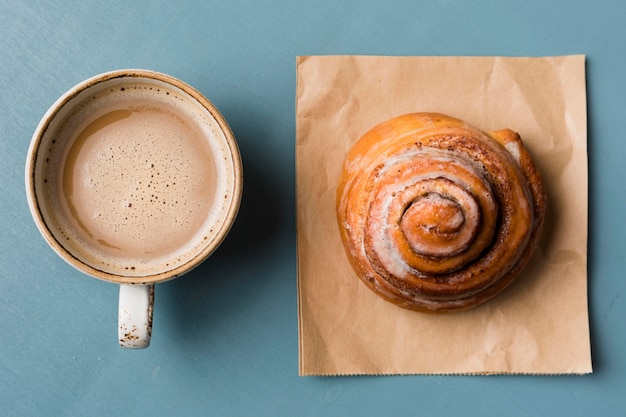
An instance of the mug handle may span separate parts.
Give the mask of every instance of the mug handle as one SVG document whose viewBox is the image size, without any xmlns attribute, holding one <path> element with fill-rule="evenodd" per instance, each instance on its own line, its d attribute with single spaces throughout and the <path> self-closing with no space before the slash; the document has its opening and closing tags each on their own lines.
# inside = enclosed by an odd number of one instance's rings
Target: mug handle
<svg viewBox="0 0 626 417">
<path fill-rule="evenodd" d="M 152 329 L 152 322 L 154 299 L 154 284 L 146 285 L 137 285 L 121 284 L 119 294 L 118 335 L 120 347 L 134 349 L 147 348 L 150 344 Z"/>
</svg>

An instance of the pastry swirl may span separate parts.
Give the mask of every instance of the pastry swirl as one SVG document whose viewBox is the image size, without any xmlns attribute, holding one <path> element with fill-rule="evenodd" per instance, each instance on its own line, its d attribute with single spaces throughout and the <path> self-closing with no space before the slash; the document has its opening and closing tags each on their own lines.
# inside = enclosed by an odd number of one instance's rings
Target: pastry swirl
<svg viewBox="0 0 626 417">
<path fill-rule="evenodd" d="M 360 279 L 378 295 L 402 307 L 415 310 L 443 312 L 468 309 L 492 298 L 512 282 L 531 257 L 541 233 L 546 209 L 546 195 L 540 175 L 518 134 L 508 129 L 487 133 L 449 116 L 431 113 L 415 113 L 398 117 L 376 126 L 357 141 L 347 155 L 337 193 L 337 216 L 342 241 L 351 265 Z"/>
</svg>

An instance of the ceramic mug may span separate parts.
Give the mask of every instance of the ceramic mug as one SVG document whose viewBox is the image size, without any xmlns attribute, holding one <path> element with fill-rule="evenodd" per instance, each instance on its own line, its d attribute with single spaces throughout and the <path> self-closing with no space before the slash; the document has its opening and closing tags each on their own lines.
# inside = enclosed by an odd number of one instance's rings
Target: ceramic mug
<svg viewBox="0 0 626 417">
<path fill-rule="evenodd" d="M 178 277 L 196 267 L 216 249 L 228 233 L 238 212 L 242 190 L 242 165 L 237 143 L 227 123 L 213 104 L 200 93 L 180 80 L 164 74 L 145 70 L 119 70 L 101 74 L 79 83 L 57 100 L 45 114 L 33 135 L 26 162 L 26 192 L 31 214 L 41 234 L 58 255 L 74 267 L 92 277 L 120 284 L 118 328 L 120 347 L 146 348 L 150 344 L 154 299 L 154 284 Z"/>
</svg>

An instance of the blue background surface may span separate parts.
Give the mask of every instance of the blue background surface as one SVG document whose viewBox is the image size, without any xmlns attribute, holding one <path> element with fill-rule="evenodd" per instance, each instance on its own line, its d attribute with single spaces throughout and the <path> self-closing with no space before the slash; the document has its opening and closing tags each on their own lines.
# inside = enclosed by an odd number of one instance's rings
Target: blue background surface
<svg viewBox="0 0 626 417">
<path fill-rule="evenodd" d="M 615 416 L 626 415 L 626 393 L 624 241 L 626 230 L 624 179 L 626 148 L 623 124 L 626 119 L 626 5 L 622 0 L 570 1 L 335 1 L 107 1 L 0 1 L 0 185 L 0 411 L 7 416 L 103 415 L 344 416 L 434 415 L 449 416 Z M 587 376 L 472 376 L 298 377 L 295 223 L 295 56 L 316 54 L 537 56 L 587 54 L 589 165 L 589 299 L 594 373 Z M 245 168 L 245 189 L 239 218 L 227 240 L 209 260 L 185 277 L 157 286 L 152 347 L 141 351 L 120 350 L 116 342 L 117 286 L 82 276 L 58 258 L 39 235 L 28 212 L 23 183 L 24 162 L 31 135 L 44 112 L 66 90 L 86 78 L 104 71 L 128 67 L 152 69 L 178 77 L 204 93 L 223 113 L 238 139 Z"/>
</svg>

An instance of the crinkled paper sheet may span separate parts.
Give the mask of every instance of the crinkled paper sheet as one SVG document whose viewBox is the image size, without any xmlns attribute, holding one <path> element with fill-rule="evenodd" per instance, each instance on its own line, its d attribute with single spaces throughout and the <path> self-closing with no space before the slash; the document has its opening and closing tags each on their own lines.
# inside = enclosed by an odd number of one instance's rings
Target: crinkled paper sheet
<svg viewBox="0 0 626 417">
<path fill-rule="evenodd" d="M 495 57 L 421 57 L 313 56 L 297 58 L 297 140 L 296 144 L 299 341 L 300 375 L 413 374 L 584 374 L 592 372 L 587 305 L 587 180 L 585 60 L 584 55 L 535 58 Z M 379 298 L 357 279 L 344 254 L 335 218 L 335 193 L 345 155 L 353 143 L 372 126 L 398 115 L 418 111 L 441 112 L 456 117 L 487 131 L 509 128 L 521 134 L 543 175 L 550 201 L 543 240 L 529 265 L 512 286 L 490 302 L 467 312 L 444 315 L 433 315 L 404 310 Z"/>
</svg>

